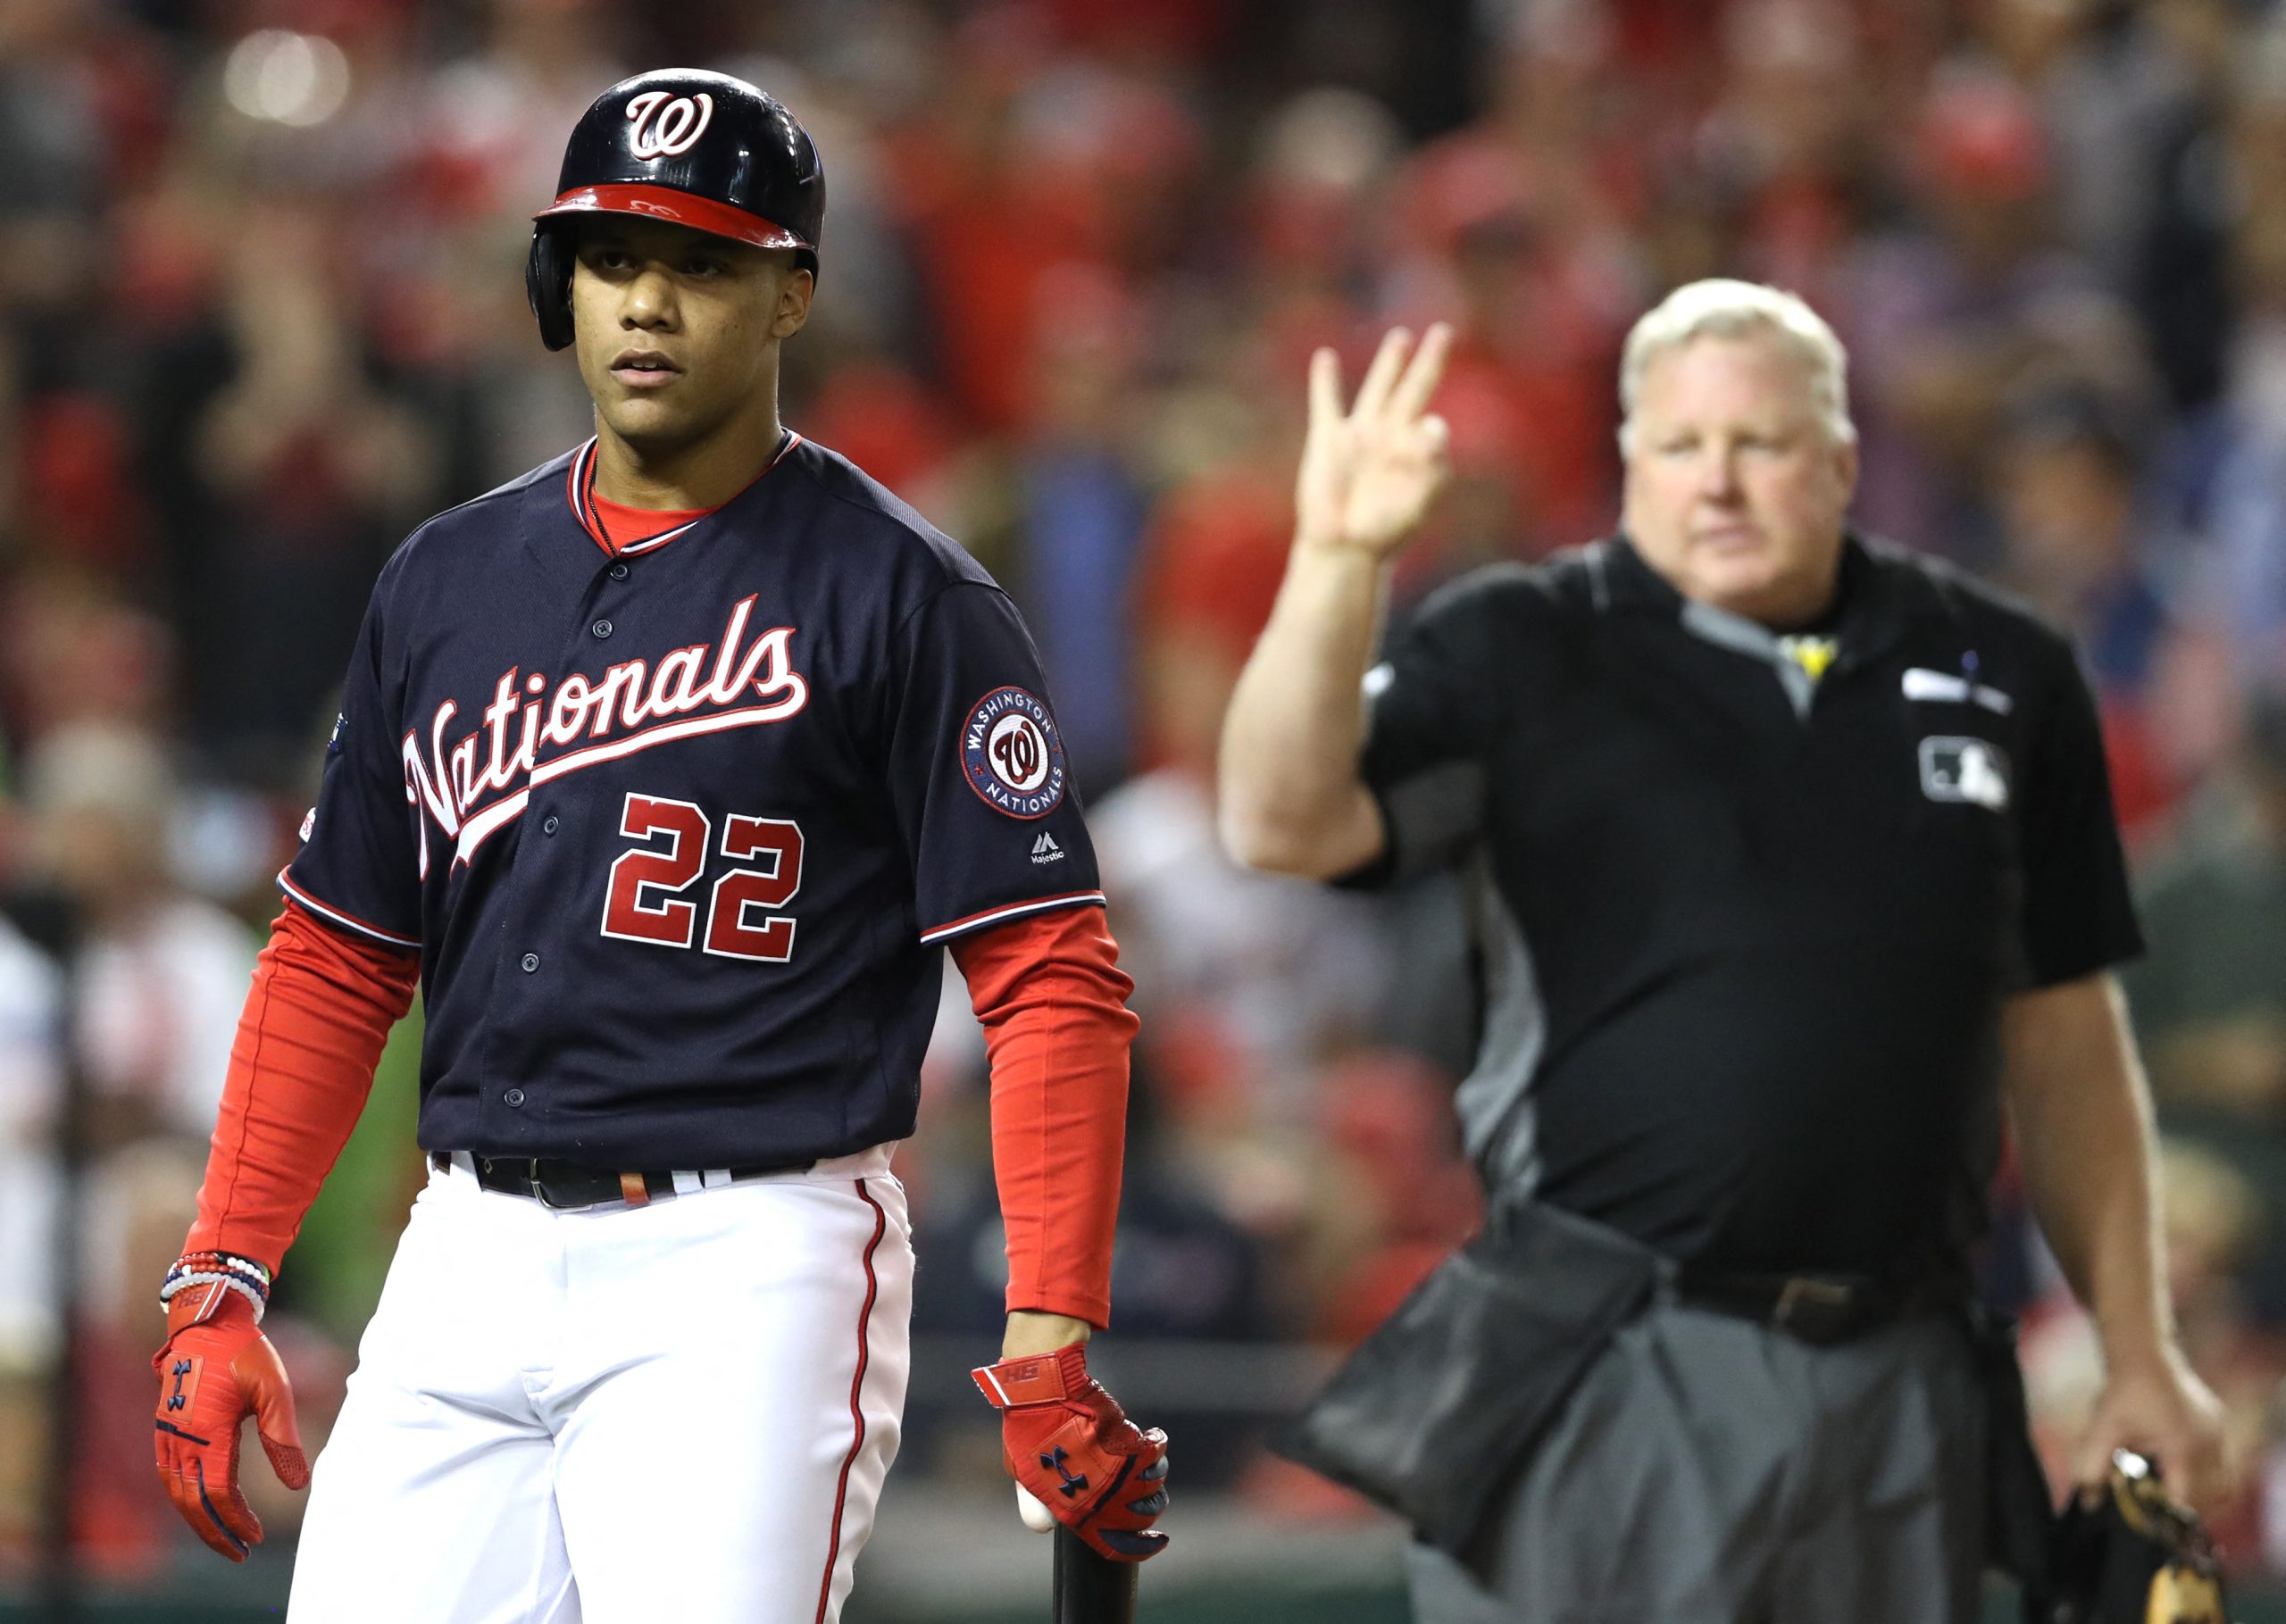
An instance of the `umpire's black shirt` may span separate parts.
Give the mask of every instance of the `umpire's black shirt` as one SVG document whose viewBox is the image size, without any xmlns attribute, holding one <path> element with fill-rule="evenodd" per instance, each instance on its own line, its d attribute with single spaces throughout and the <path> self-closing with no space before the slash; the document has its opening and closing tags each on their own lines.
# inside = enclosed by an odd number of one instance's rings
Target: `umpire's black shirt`
<svg viewBox="0 0 2286 1624">
<path fill-rule="evenodd" d="M 1998 1139 L 1998 1016 L 2007 994 L 2086 976 L 2140 951 L 2092 701 L 2066 639 L 2021 607 L 1936 562 L 1851 537 L 1834 606 L 1808 645 L 1681 596 L 1621 538 L 1533 567 L 1494 566 L 1433 596 L 1367 682 L 1372 713 L 1363 774 L 1383 809 L 1389 848 L 1361 881 L 1456 862 L 1468 879 L 1483 995 L 1480 1062 L 1458 1095 L 1468 1145 L 1489 1178 L 1613 1224 L 1673 1255 L 1720 1270 L 1899 1272 L 1932 1267 L 1976 1232 Z"/>
</svg>

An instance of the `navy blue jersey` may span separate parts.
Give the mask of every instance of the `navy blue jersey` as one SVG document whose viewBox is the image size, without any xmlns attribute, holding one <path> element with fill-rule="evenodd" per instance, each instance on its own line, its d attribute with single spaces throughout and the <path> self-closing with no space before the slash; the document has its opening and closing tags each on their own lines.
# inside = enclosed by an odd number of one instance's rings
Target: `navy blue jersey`
<svg viewBox="0 0 2286 1624">
<path fill-rule="evenodd" d="M 592 540 L 578 511 L 593 444 L 421 526 L 381 571 L 351 662 L 318 801 L 281 885 L 295 902 L 340 929 L 421 951 L 427 1013 L 419 1134 L 422 1147 L 645 1168 L 736 1166 L 830 1157 L 910 1134 L 946 940 L 1039 911 L 1101 903 L 1096 865 L 1030 640 L 1012 603 L 963 550 L 839 455 L 791 436 L 770 471 L 714 513 L 611 555 Z"/>
</svg>

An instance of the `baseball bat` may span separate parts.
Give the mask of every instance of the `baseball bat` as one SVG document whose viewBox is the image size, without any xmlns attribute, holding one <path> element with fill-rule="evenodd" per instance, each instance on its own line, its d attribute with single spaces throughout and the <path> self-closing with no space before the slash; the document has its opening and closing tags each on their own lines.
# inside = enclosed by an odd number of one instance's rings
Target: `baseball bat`
<svg viewBox="0 0 2286 1624">
<path fill-rule="evenodd" d="M 1055 1531 L 1053 1572 L 1054 1624 L 1132 1624 L 1135 1615 L 1138 1564 L 1113 1562 L 1097 1553 L 1069 1528 L 1059 1526 Z"/>
</svg>

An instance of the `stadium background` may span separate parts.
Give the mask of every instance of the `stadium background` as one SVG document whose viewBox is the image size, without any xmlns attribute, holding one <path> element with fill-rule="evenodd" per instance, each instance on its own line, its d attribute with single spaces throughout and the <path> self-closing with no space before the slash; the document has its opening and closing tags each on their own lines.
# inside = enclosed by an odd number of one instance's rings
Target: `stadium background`
<svg viewBox="0 0 2286 1624">
<path fill-rule="evenodd" d="M 2241 0 L 1046 0 L 637 5 L 620 0 L 4 0 L 0 50 L 0 1617 L 262 1618 L 281 1599 L 297 1506 L 250 1466 L 271 1544 L 232 1570 L 190 1541 L 151 1479 L 146 1423 L 155 1281 L 180 1244 L 246 977 L 311 787 L 345 654 L 374 570 L 411 525 L 573 445 L 588 429 L 572 362 L 543 353 L 522 303 L 523 245 L 580 109 L 622 73 L 675 62 L 725 67 L 779 93 L 819 137 L 831 191 L 816 319 L 788 351 L 787 421 L 864 464 L 981 556 L 1024 606 L 1041 645 L 1145 1015 L 1108 1378 L 1176 1439 L 1175 1552 L 1146 1577 L 1150 1617 L 1399 1619 L 1394 1528 L 1264 1453 L 1263 1433 L 1473 1222 L 1444 1104 L 1468 1045 L 1457 925 L 1436 887 L 1372 903 L 1231 870 L 1212 841 L 1209 762 L 1221 709 L 1282 567 L 1306 354 L 1322 341 L 1357 355 L 1386 322 L 1455 319 L 1455 487 L 1399 575 L 1400 606 L 1472 563 L 1584 540 L 1614 513 L 1614 362 L 1628 322 L 1679 280 L 1737 272 L 1805 293 L 1850 345 L 1867 525 L 2007 580 L 2077 630 L 2096 676 L 2154 946 L 2131 987 L 2167 1132 L 2168 1241 L 2190 1351 L 2231 1407 L 2232 1486 L 2216 1520 L 2251 1597 L 2286 1564 L 2286 10 Z M 954 980 L 918 1140 L 903 1153 L 922 1255 L 912 1427 L 851 1619 L 1039 1617 L 1047 1556 L 1008 1517 L 993 1425 L 962 1374 L 996 1343 L 997 1266 L 976 1039 Z M 270 1327 L 293 1368 L 307 1438 L 321 1441 L 412 1188 L 414 1022 L 391 1045 L 369 1114 L 281 1277 Z M 2094 1356 L 2004 1177 L 1988 1289 L 2025 1311 L 2035 1406 L 2052 1449 L 2093 1390 Z"/>
</svg>

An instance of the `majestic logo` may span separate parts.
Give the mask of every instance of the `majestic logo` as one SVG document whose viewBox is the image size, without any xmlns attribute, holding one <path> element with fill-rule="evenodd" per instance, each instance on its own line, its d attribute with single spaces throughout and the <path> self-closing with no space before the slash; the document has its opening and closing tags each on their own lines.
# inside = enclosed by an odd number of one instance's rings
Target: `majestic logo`
<svg viewBox="0 0 2286 1624">
<path fill-rule="evenodd" d="M 1014 818 L 1035 819 L 1051 812 L 1064 797 L 1066 776 L 1064 752 L 1055 723 L 1045 704 L 1027 691 L 1013 687 L 995 690 L 974 705 L 960 733 L 964 771 L 974 792 L 996 809 Z"/>
<path fill-rule="evenodd" d="M 1044 829 L 1031 846 L 1031 862 L 1036 866 L 1047 864 L 1064 860 L 1064 854 L 1051 834 Z"/>
<path fill-rule="evenodd" d="M 680 155 L 694 146 L 709 124 L 713 106 L 711 96 L 702 93 L 695 96 L 672 96 L 665 90 L 649 90 L 631 99 L 625 114 L 636 126 L 629 142 L 632 155 L 646 160 Z"/>
<path fill-rule="evenodd" d="M 776 627 L 749 639 L 747 629 L 757 594 L 737 603 L 717 640 L 679 647 L 652 663 L 639 658 L 609 667 L 598 679 L 571 672 L 550 687 L 545 674 L 512 669 L 499 676 L 480 726 L 447 747 L 447 729 L 460 708 L 451 698 L 436 706 L 430 726 L 425 756 L 419 734 L 407 731 L 400 747 L 406 800 L 429 814 L 421 823 L 420 876 L 429 874 L 428 820 L 455 843 L 454 862 L 467 863 L 483 841 L 523 813 L 530 789 L 591 766 L 679 739 L 786 720 L 806 706 L 808 684 L 791 664 L 792 627 Z M 543 745 L 563 749 L 544 762 L 538 756 Z M 582 738 L 603 741 L 569 749 Z"/>
<path fill-rule="evenodd" d="M 2006 809 L 2009 802 L 2008 768 L 2006 754 L 1998 745 L 1973 737 L 1929 737 L 1920 741 L 1919 756 L 1923 788 L 1930 799 L 1943 802 L 1973 804 L 1997 812 Z"/>
</svg>

